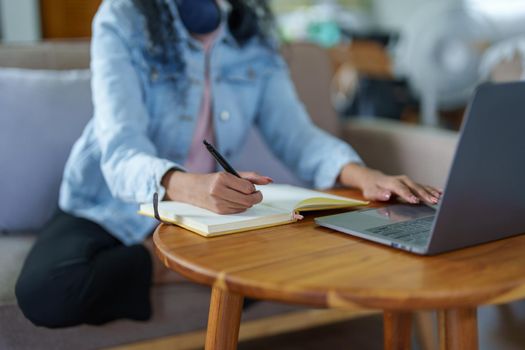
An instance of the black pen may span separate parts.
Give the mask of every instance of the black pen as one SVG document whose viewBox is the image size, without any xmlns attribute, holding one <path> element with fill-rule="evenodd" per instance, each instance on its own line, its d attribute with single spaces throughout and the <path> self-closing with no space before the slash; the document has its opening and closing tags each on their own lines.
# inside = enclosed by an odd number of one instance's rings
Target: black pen
<svg viewBox="0 0 525 350">
<path fill-rule="evenodd" d="M 211 154 L 222 167 L 225 171 L 240 178 L 242 177 L 236 172 L 236 171 L 216 149 L 209 143 L 205 140 L 203 140 L 203 143 Z"/>
</svg>

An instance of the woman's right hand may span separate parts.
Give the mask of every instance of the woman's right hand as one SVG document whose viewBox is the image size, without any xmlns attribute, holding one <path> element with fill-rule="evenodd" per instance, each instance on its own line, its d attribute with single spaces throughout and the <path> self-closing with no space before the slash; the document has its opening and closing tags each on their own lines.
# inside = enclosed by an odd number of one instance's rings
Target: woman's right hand
<svg viewBox="0 0 525 350">
<path fill-rule="evenodd" d="M 242 212 L 256 204 L 262 202 L 262 195 L 260 191 L 257 191 L 254 185 L 266 185 L 273 181 L 271 178 L 253 173 L 241 173 L 241 179 L 231 174 L 223 172 L 207 174 L 202 174 L 188 173 L 172 170 L 165 175 L 162 181 L 162 185 L 167 189 L 165 199 L 170 200 L 188 203 L 221 214 L 232 214 Z"/>
</svg>

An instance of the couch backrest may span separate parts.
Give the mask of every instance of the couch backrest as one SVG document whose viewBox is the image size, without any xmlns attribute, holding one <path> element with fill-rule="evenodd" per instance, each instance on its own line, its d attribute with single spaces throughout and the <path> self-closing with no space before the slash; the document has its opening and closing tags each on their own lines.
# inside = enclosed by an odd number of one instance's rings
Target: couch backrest
<svg viewBox="0 0 525 350">
<path fill-rule="evenodd" d="M 55 70 L 88 69 L 90 61 L 90 49 L 89 42 L 83 41 L 76 42 L 63 42 L 24 44 L 16 44 L 0 45 L 0 67 L 46 70 Z"/>
<path fill-rule="evenodd" d="M 315 45 L 306 43 L 295 43 L 284 46 L 282 53 L 290 68 L 290 72 L 300 98 L 305 105 L 311 117 L 317 125 L 333 134 L 339 134 L 340 130 L 338 118 L 330 100 L 330 87 L 333 70 L 330 58 L 326 51 Z M 0 67 L 6 67 L 32 69 L 53 70 L 88 69 L 90 60 L 90 51 L 89 42 L 85 41 L 76 42 L 61 42 L 25 44 L 0 45 Z"/>
</svg>

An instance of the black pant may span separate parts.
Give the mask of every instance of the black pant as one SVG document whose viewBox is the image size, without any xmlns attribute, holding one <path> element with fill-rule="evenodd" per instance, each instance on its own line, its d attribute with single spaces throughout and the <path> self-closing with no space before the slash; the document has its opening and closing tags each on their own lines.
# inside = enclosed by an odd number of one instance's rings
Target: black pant
<svg viewBox="0 0 525 350">
<path fill-rule="evenodd" d="M 97 325 L 118 319 L 125 318 L 136 320 L 148 320 L 151 315 L 150 290 L 152 279 L 152 263 L 150 255 L 143 245 L 125 246 L 100 226 L 90 221 L 72 216 L 60 211 L 39 235 L 35 244 L 28 256 L 16 285 L 16 294 L 19 305 L 25 316 L 36 325 L 53 328 L 89 324 Z"/>
</svg>

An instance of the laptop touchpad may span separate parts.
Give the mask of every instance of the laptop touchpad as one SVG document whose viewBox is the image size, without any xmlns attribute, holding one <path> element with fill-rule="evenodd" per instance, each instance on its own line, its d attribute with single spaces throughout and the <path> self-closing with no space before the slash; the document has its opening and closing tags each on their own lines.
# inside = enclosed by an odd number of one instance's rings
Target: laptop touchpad
<svg viewBox="0 0 525 350">
<path fill-rule="evenodd" d="M 410 221 L 425 217 L 435 216 L 436 210 L 425 205 L 413 205 L 397 204 L 377 209 L 367 209 L 318 218 L 315 220 L 318 224 L 335 229 L 342 228 L 355 232 L 364 232 L 372 228 L 393 224 L 401 222 Z"/>
<path fill-rule="evenodd" d="M 410 221 L 421 218 L 431 216 L 436 214 L 436 210 L 425 205 L 409 205 L 399 204 L 376 209 L 367 210 L 360 212 L 361 215 L 370 216 L 370 218 L 382 219 L 384 224 L 402 222 L 406 221 Z"/>
</svg>

